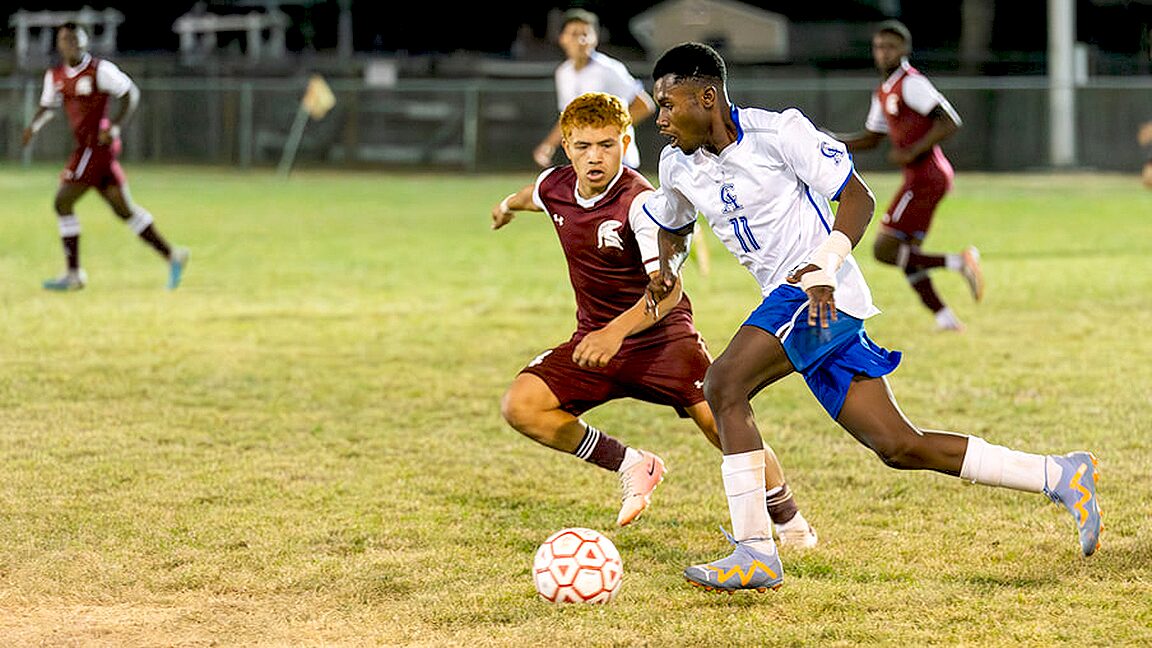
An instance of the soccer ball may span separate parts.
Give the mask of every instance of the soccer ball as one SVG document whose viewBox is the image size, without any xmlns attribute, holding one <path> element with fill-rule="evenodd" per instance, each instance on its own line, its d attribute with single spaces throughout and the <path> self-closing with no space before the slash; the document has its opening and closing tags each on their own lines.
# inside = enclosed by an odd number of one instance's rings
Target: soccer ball
<svg viewBox="0 0 1152 648">
<path fill-rule="evenodd" d="M 541 544 L 535 555 L 533 569 L 535 587 L 541 597 L 553 603 L 608 603 L 618 594 L 622 579 L 622 561 L 614 544 L 600 532 L 586 528 L 565 528 L 551 535 Z"/>
</svg>

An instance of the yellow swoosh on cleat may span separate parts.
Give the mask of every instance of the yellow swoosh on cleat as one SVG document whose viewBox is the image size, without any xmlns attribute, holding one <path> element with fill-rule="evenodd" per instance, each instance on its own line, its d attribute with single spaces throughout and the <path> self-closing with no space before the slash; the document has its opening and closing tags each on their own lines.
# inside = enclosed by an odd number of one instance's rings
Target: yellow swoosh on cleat
<svg viewBox="0 0 1152 648">
<path fill-rule="evenodd" d="M 724 570 L 718 567 L 710 565 L 705 565 L 705 568 L 715 572 L 720 582 L 725 581 L 734 575 L 739 573 L 742 585 L 746 585 L 754 575 L 757 568 L 761 569 L 773 579 L 778 577 L 777 573 L 758 560 L 754 560 L 748 571 L 745 573 L 741 565 L 737 565 L 728 570 Z"/>
<path fill-rule="evenodd" d="M 1069 485 L 1071 489 L 1080 493 L 1081 497 L 1073 506 L 1077 513 L 1079 526 L 1083 527 L 1087 523 L 1089 513 L 1084 505 L 1092 499 L 1092 495 L 1088 489 L 1081 484 L 1081 480 L 1085 473 L 1087 468 L 1087 464 L 1082 464 L 1070 480 Z"/>
</svg>

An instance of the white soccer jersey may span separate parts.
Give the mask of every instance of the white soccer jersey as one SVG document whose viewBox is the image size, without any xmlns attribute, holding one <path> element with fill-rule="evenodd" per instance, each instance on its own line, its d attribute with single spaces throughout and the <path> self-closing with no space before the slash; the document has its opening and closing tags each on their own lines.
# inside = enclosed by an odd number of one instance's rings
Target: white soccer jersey
<svg viewBox="0 0 1152 648">
<path fill-rule="evenodd" d="M 582 94 L 589 92 L 604 92 L 618 96 L 627 108 L 644 89 L 641 81 L 632 76 L 623 63 L 599 52 L 593 50 L 588 64 L 578 71 L 569 59 L 557 67 L 554 75 L 558 102 L 558 108 L 561 113 L 571 101 Z M 633 142 L 625 152 L 623 162 L 630 167 L 635 168 L 639 167 L 639 156 L 633 127 L 629 126 L 627 133 Z"/>
<path fill-rule="evenodd" d="M 659 164 L 660 187 L 645 204 L 645 211 L 660 227 L 677 232 L 690 231 L 698 211 L 703 214 L 720 240 L 755 277 L 765 296 L 784 282 L 789 271 L 806 259 L 809 252 L 826 239 L 835 219 L 828 199 L 836 199 L 853 172 L 853 164 L 844 144 L 817 130 L 801 112 L 795 109 L 776 112 L 753 108 L 731 109 L 737 128 L 737 140 L 716 155 L 701 148 L 690 156 L 671 146 L 664 147 Z M 860 320 L 878 313 L 863 275 L 851 254 L 837 273 L 836 307 Z"/>
</svg>

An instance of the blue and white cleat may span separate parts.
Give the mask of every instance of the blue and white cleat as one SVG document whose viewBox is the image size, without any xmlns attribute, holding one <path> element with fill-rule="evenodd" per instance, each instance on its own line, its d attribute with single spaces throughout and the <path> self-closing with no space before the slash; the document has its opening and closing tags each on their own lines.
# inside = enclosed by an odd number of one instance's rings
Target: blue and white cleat
<svg viewBox="0 0 1152 648">
<path fill-rule="evenodd" d="M 1084 556 L 1091 556 L 1100 546 L 1100 535 L 1103 524 L 1096 491 L 1096 483 L 1098 475 L 1096 458 L 1090 452 L 1075 452 L 1062 456 L 1051 455 L 1047 458 L 1061 467 L 1061 476 L 1055 487 L 1049 488 L 1046 484 L 1044 492 L 1052 501 L 1063 504 L 1072 514 L 1076 522 L 1082 552 Z"/>
<path fill-rule="evenodd" d="M 768 554 L 751 548 L 748 543 L 761 541 L 772 542 L 772 538 L 762 539 L 757 538 L 744 541 L 737 541 L 722 527 L 725 536 L 735 549 L 730 556 L 710 563 L 690 566 L 684 570 L 685 577 L 691 585 L 710 591 L 719 591 L 729 593 L 743 589 L 765 592 L 770 589 L 775 590 L 780 588 L 783 582 L 783 569 L 778 553 Z"/>
<path fill-rule="evenodd" d="M 169 258 L 169 278 L 167 286 L 168 290 L 173 290 L 177 288 L 181 282 L 182 276 L 189 259 L 190 254 L 188 248 L 175 248 L 171 250 Z"/>
<path fill-rule="evenodd" d="M 45 280 L 42 283 L 42 287 L 46 290 L 62 292 L 75 291 L 82 289 L 86 286 L 87 278 L 85 271 L 81 269 L 76 270 L 70 270 L 56 278 Z"/>
</svg>

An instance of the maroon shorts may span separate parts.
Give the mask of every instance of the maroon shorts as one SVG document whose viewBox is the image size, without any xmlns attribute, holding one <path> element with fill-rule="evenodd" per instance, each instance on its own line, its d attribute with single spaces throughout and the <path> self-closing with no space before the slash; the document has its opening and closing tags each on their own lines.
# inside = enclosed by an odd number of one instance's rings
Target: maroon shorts
<svg viewBox="0 0 1152 648">
<path fill-rule="evenodd" d="M 115 142 L 112 146 L 101 146 L 79 147 L 74 150 L 67 165 L 61 174 L 61 181 L 67 183 L 77 183 L 100 189 L 111 186 L 123 186 L 126 182 L 123 172 L 116 158 L 116 154 L 119 147 Z"/>
<path fill-rule="evenodd" d="M 943 169 L 929 165 L 915 170 L 906 170 L 904 174 L 904 182 L 897 191 L 882 220 L 882 226 L 885 232 L 907 241 L 922 242 L 926 236 L 937 206 L 952 186 L 952 169 Z"/>
<path fill-rule="evenodd" d="M 539 355 L 520 372 L 538 375 L 558 398 L 562 410 L 577 416 L 590 409 L 611 400 L 628 397 L 652 403 L 673 406 L 681 417 L 687 417 L 686 408 L 705 401 L 702 389 L 705 374 L 712 360 L 701 337 L 693 331 L 690 335 L 631 345 L 627 342 L 605 368 L 586 369 L 576 365 L 571 356 L 579 340 L 574 338 Z"/>
</svg>

